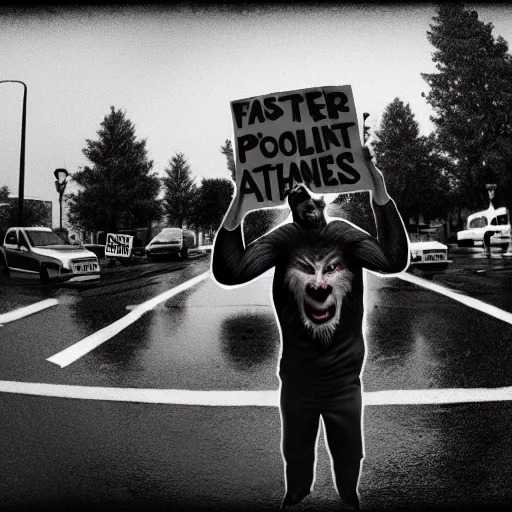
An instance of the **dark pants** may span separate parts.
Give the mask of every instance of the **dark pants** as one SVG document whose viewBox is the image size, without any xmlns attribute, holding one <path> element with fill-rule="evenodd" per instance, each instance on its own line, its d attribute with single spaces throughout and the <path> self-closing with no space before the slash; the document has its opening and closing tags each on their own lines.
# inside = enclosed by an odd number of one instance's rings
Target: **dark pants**
<svg viewBox="0 0 512 512">
<path fill-rule="evenodd" d="M 282 449 L 285 465 L 287 497 L 296 496 L 303 497 L 309 493 L 313 484 L 316 444 L 321 416 L 323 419 L 328 448 L 332 458 L 336 487 L 342 501 L 356 492 L 363 452 L 361 425 L 362 400 L 360 383 L 348 385 L 335 395 L 327 397 L 303 392 L 303 388 L 282 379 L 280 407 L 282 422 Z"/>
</svg>

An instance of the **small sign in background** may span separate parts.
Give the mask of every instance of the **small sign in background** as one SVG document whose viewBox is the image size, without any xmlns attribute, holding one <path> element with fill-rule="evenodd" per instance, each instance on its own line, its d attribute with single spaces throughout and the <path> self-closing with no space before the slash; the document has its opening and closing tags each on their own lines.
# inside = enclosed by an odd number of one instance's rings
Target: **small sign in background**
<svg viewBox="0 0 512 512">
<path fill-rule="evenodd" d="M 108 233 L 106 237 L 105 254 L 106 257 L 114 257 L 119 258 L 126 257 L 130 258 L 132 251 L 133 239 L 134 237 L 129 235 L 113 234 Z"/>
</svg>

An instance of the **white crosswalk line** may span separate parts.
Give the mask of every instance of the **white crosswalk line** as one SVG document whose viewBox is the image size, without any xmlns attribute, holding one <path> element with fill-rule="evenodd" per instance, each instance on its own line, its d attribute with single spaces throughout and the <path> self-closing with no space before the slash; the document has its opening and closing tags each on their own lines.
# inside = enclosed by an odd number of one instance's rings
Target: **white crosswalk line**
<svg viewBox="0 0 512 512">
<path fill-rule="evenodd" d="M 403 280 L 417 285 L 443 295 L 459 302 L 467 306 L 480 311 L 512 325 L 512 313 L 506 311 L 464 294 L 432 282 L 411 274 L 404 272 L 396 276 L 397 277 Z"/>
<path fill-rule="evenodd" d="M 252 406 L 275 407 L 279 406 L 278 390 L 247 391 L 241 390 L 193 390 L 103 387 L 68 385 L 7 381 L 0 381 L 0 392 L 50 397 L 125 402 L 182 405 L 217 406 Z M 512 386 L 501 388 L 465 388 L 443 389 L 389 390 L 363 393 L 363 402 L 366 406 L 450 404 L 483 402 L 512 401 Z"/>
<path fill-rule="evenodd" d="M 56 299 L 46 299 L 39 302 L 20 308 L 14 310 L 9 312 L 0 314 L 0 324 L 8 323 L 14 321 L 41 311 L 50 307 L 57 305 L 60 302 Z"/>
<path fill-rule="evenodd" d="M 144 314 L 154 308 L 159 304 L 197 284 L 209 276 L 210 272 L 208 271 L 200 275 L 143 303 L 138 305 L 129 313 L 115 322 L 85 338 L 73 345 L 47 359 L 48 361 L 58 365 L 62 368 L 67 366 L 85 355 L 123 330 L 136 321 Z"/>
</svg>

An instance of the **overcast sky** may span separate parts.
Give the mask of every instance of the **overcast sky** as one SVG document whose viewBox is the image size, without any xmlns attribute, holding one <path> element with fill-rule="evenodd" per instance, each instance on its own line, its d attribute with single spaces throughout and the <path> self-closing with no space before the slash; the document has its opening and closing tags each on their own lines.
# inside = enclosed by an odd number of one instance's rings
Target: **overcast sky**
<svg viewBox="0 0 512 512">
<path fill-rule="evenodd" d="M 351 84 L 359 117 L 365 111 L 371 113 L 370 126 L 378 123 L 385 107 L 396 97 L 409 104 L 420 125 L 421 133 L 426 134 L 434 128 L 429 120 L 430 110 L 421 94 L 429 90 L 419 73 L 436 71 L 430 56 L 435 49 L 428 43 L 426 34 L 436 10 L 433 3 L 389 6 L 344 4 L 320 7 L 239 8 L 198 6 L 192 7 L 146 8 L 131 6 L 112 7 L 50 8 L 13 12 L 0 9 L 0 80 L 22 80 L 28 85 L 25 195 L 54 201 L 54 225 L 58 222 L 58 196 L 54 186 L 53 169 L 64 166 L 71 173 L 88 163 L 82 152 L 86 139 L 95 139 L 101 122 L 112 106 L 125 110 L 128 118 L 135 124 L 137 137 L 147 139 L 147 148 L 156 172 L 163 174 L 166 164 L 176 151 L 184 153 L 198 182 L 204 177 L 230 177 L 220 147 L 233 134 L 230 106 L 232 100 L 275 92 L 318 86 Z M 22 98 L 23 88 L 17 84 L 0 84 L 0 186 L 7 184 L 14 195 L 18 193 Z M 494 23 L 494 37 L 500 35 L 512 44 L 512 5 L 472 5 L 482 20 Z"/>
</svg>

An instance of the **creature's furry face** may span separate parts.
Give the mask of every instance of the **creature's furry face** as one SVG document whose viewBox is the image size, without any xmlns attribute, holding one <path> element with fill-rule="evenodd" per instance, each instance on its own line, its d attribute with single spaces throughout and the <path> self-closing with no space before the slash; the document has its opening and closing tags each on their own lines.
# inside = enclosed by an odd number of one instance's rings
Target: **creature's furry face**
<svg viewBox="0 0 512 512">
<path fill-rule="evenodd" d="M 302 323 L 310 335 L 316 340 L 326 344 L 330 343 L 333 335 L 340 321 L 343 298 L 351 291 L 354 274 L 346 268 L 343 261 L 338 252 L 332 251 L 322 254 L 310 249 L 299 250 L 293 257 L 285 273 L 285 284 L 292 293 L 297 303 Z"/>
</svg>

